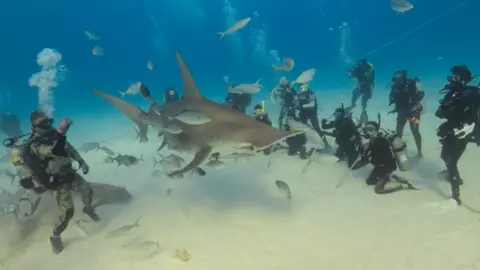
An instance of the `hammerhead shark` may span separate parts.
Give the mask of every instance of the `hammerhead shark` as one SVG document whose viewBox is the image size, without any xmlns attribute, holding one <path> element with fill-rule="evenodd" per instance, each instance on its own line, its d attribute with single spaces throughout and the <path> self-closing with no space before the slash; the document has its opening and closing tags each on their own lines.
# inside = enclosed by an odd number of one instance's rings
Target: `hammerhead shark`
<svg viewBox="0 0 480 270">
<path fill-rule="evenodd" d="M 179 53 L 176 51 L 176 58 L 180 68 L 183 87 L 183 97 L 179 100 L 160 105 L 153 101 L 150 110 L 147 112 L 123 100 L 96 89 L 92 89 L 94 93 L 111 103 L 139 127 L 140 136 L 146 136 L 149 124 L 159 132 L 163 132 L 164 138 L 170 149 L 194 154 L 193 160 L 183 168 L 167 174 L 171 177 L 187 172 L 199 166 L 213 153 L 218 153 L 222 156 L 237 153 L 253 153 L 267 148 L 289 137 L 297 135 L 303 131 L 290 132 L 278 130 L 230 108 L 206 98 L 200 93 L 190 72 Z M 188 124 L 173 118 L 184 111 L 194 111 L 199 112 L 209 117 L 212 121 L 199 125 Z M 170 133 L 165 128 L 169 122 L 181 128 L 181 133 Z"/>
</svg>

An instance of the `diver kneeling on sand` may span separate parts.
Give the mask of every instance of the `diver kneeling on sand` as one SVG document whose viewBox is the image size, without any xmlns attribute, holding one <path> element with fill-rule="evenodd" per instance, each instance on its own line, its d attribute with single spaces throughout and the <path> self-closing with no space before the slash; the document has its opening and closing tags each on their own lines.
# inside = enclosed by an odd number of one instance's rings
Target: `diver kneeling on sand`
<svg viewBox="0 0 480 270">
<path fill-rule="evenodd" d="M 322 129 L 332 129 L 334 130 L 330 133 L 325 132 L 325 134 L 334 137 L 335 141 L 338 146 L 335 155 L 338 159 L 338 161 L 342 161 L 346 156 L 349 169 L 358 158 L 361 144 L 361 137 L 360 133 L 362 126 L 362 124 L 351 116 L 353 115 L 345 109 L 342 103 L 341 107 L 336 109 L 333 115 L 334 119 L 333 121 L 329 121 L 326 119 L 322 119 Z"/>
<path fill-rule="evenodd" d="M 354 170 L 358 169 L 370 163 L 375 167 L 365 182 L 369 185 L 375 185 L 375 194 L 385 194 L 390 193 L 404 189 L 416 189 L 406 180 L 396 175 L 391 174 L 397 169 L 397 163 L 402 171 L 410 169 L 410 164 L 405 152 L 406 146 L 400 138 L 394 134 L 389 136 L 380 132 L 380 128 L 378 123 L 370 121 L 365 124 L 364 131 L 364 135 L 367 140 L 369 140 L 365 149 L 360 159 L 353 165 L 351 169 Z M 391 182 L 392 177 L 397 182 Z"/>
<path fill-rule="evenodd" d="M 78 162 L 81 170 L 86 175 L 89 171 L 89 167 L 79 154 L 66 139 L 66 133 L 72 123 L 69 119 L 65 118 L 61 123 L 60 129 L 56 130 L 53 126 L 53 119 L 49 117 L 42 111 L 34 111 L 30 116 L 32 133 L 31 137 L 28 141 L 22 148 L 22 157 L 25 170 L 27 170 L 31 178 L 23 178 L 21 184 L 25 189 L 34 189 L 38 193 L 48 190 L 56 191 L 56 197 L 60 212 L 60 218 L 53 230 L 53 234 L 50 239 L 54 253 L 60 253 L 63 249 L 63 244 L 60 237 L 61 233 L 67 228 L 69 221 L 73 218 L 74 212 L 74 206 L 71 191 L 77 191 L 81 193 L 84 205 L 83 212 L 96 222 L 100 220 L 92 204 L 93 192 L 91 188 L 84 178 L 77 173 L 72 166 L 72 159 Z"/>
<path fill-rule="evenodd" d="M 309 158 L 309 155 L 311 155 L 313 151 L 310 151 L 310 153 L 307 153 L 306 146 L 307 141 L 307 137 L 305 133 L 299 133 L 299 134 L 292 137 L 287 138 L 285 141 L 288 146 L 288 150 L 287 152 L 289 156 L 292 156 L 299 155 L 300 159 L 304 160 Z M 285 131 L 295 132 L 295 129 L 292 127 L 287 123 L 283 126 Z"/>
</svg>

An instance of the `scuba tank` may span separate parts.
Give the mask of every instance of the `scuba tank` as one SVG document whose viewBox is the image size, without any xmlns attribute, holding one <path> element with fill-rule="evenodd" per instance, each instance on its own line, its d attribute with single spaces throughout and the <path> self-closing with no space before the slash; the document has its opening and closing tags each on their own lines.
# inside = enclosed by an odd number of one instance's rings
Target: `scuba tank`
<svg viewBox="0 0 480 270">
<path fill-rule="evenodd" d="M 388 137 L 392 148 L 395 160 L 400 171 L 407 171 L 411 169 L 412 167 L 412 163 L 408 156 L 406 152 L 407 145 L 398 135 L 394 134 Z"/>
</svg>

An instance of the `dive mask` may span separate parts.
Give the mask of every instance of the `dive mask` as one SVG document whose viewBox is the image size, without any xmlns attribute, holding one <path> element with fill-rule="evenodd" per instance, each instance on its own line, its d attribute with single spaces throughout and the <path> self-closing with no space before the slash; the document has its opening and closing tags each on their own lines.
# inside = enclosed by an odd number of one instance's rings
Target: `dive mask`
<svg viewBox="0 0 480 270">
<path fill-rule="evenodd" d="M 52 127 L 54 120 L 53 118 L 42 118 L 44 119 L 39 119 L 38 123 L 35 124 L 34 127 L 46 130 L 46 129 L 50 129 Z"/>
<path fill-rule="evenodd" d="M 447 76 L 447 80 L 451 83 L 461 82 L 461 80 L 460 76 L 456 75 L 450 75 L 452 76 Z"/>
<path fill-rule="evenodd" d="M 261 106 L 255 106 L 254 114 L 256 115 L 260 115 L 264 113 L 264 101 L 262 101 Z"/>
<path fill-rule="evenodd" d="M 364 128 L 364 132 L 365 136 L 368 140 L 370 138 L 374 138 L 378 135 L 378 131 L 377 128 L 372 125 L 366 125 Z"/>
</svg>

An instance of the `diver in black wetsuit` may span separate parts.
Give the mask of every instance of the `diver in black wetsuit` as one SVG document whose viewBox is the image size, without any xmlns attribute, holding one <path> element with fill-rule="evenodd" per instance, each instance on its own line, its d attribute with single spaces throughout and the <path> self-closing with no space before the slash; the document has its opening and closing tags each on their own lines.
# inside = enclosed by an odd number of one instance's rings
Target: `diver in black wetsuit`
<svg viewBox="0 0 480 270">
<path fill-rule="evenodd" d="M 446 92 L 444 98 L 440 100 L 440 104 L 435 114 L 438 118 L 447 120 L 438 127 L 437 132 L 442 145 L 441 158 L 445 162 L 448 174 L 447 179 L 451 184 L 452 194 L 452 198 L 457 201 L 458 205 L 461 205 L 460 194 L 460 187 L 463 183 L 458 170 L 457 165 L 459 160 L 466 148 L 468 142 L 474 142 L 480 146 L 480 88 L 477 86 L 472 86 L 466 85 L 474 79 L 470 70 L 465 66 L 455 66 L 450 69 L 452 75 L 447 77 L 449 82 L 441 92 Z"/>
<path fill-rule="evenodd" d="M 301 91 L 297 96 L 296 104 L 299 110 L 299 118 L 301 122 L 305 124 L 309 121 L 314 129 L 322 139 L 326 149 L 332 148 L 331 147 L 328 142 L 324 133 L 321 129 L 319 124 L 318 113 L 318 103 L 315 94 L 307 87 L 309 86 L 305 84 L 300 87 Z"/>
<path fill-rule="evenodd" d="M 7 136 L 12 137 L 21 135 L 22 133 L 20 126 L 20 122 L 17 116 L 7 112 L 5 112 L 1 114 L 0 123 L 0 130 L 4 132 Z"/>
<path fill-rule="evenodd" d="M 225 99 L 225 104 L 229 105 L 233 109 L 238 111 L 244 114 L 246 114 L 246 110 L 249 105 L 250 107 L 250 105 L 252 101 L 252 94 L 248 94 L 230 93 L 230 91 Z M 229 88 L 235 86 L 236 84 L 231 83 L 227 83 L 227 87 Z"/>
<path fill-rule="evenodd" d="M 287 152 L 289 156 L 292 156 L 299 155 L 300 159 L 308 159 L 309 155 L 306 150 L 307 137 L 306 137 L 305 133 L 299 133 L 298 135 L 291 137 L 287 138 L 285 141 L 288 146 L 288 150 Z M 294 132 L 293 128 L 292 128 L 287 124 L 284 125 L 284 130 L 292 132 Z"/>
<path fill-rule="evenodd" d="M 179 96 L 177 91 L 172 87 L 170 87 L 166 89 L 164 95 L 164 102 L 167 103 L 179 100 Z"/>
<path fill-rule="evenodd" d="M 351 103 L 350 108 L 349 106 L 348 111 L 350 111 L 356 106 L 356 102 L 359 97 L 362 96 L 362 101 L 361 103 L 362 107 L 362 111 L 360 119 L 362 123 L 368 122 L 368 115 L 366 109 L 368 100 L 372 98 L 372 92 L 375 85 L 375 72 L 372 64 L 365 59 L 360 59 L 355 67 L 349 70 L 349 77 L 357 79 L 357 85 L 352 94 Z"/>
<path fill-rule="evenodd" d="M 402 137 L 405 125 L 408 120 L 417 148 L 417 153 L 418 157 L 422 157 L 422 138 L 419 130 L 420 118 L 423 108 L 423 100 L 425 93 L 419 90 L 419 78 L 407 79 L 407 70 L 400 70 L 395 73 L 392 79 L 392 84 L 389 99 L 389 105 L 395 105 L 395 109 L 388 113 L 397 113 L 396 134 L 401 137 Z"/>
<path fill-rule="evenodd" d="M 362 155 L 362 158 L 352 166 L 351 170 L 356 170 L 370 163 L 374 166 L 373 170 L 366 180 L 367 185 L 375 185 L 375 194 L 385 194 L 395 192 L 404 189 L 415 189 L 409 182 L 404 179 L 392 174 L 397 168 L 396 160 L 394 156 L 389 138 L 383 134 L 381 134 L 378 123 L 370 121 L 365 124 L 364 131 L 365 137 L 369 141 Z M 397 182 L 390 182 L 392 177 Z"/>
<path fill-rule="evenodd" d="M 294 103 L 297 93 L 293 87 L 286 78 L 287 77 L 282 77 L 278 86 L 276 86 L 272 91 L 270 96 L 280 99 L 280 103 L 281 107 L 280 114 L 277 123 L 279 129 L 282 129 L 284 122 L 285 117 L 294 117 L 295 113 Z"/>
<path fill-rule="evenodd" d="M 361 144 L 361 137 L 360 133 L 361 129 L 361 124 L 356 121 L 352 116 L 350 112 L 346 111 L 343 107 L 337 108 L 334 113 L 334 121 L 329 121 L 326 119 L 322 119 L 322 127 L 324 130 L 333 128 L 331 135 L 335 138 L 335 142 L 339 145 L 335 154 L 339 161 L 343 160 L 346 156 L 349 169 L 358 158 Z"/>
</svg>

